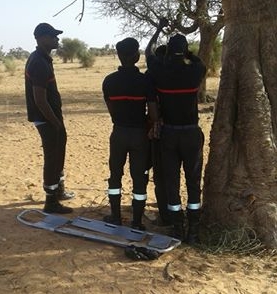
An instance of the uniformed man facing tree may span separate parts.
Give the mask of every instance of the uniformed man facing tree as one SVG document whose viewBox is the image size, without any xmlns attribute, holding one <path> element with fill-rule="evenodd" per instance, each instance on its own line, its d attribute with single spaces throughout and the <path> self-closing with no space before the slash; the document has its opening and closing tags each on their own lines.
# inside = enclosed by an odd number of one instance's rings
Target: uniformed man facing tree
<svg viewBox="0 0 277 294">
<path fill-rule="evenodd" d="M 144 230 L 145 228 L 142 222 L 142 217 L 147 197 L 147 182 L 145 179 L 145 173 L 147 169 L 149 145 L 149 141 L 147 135 L 147 111 L 155 125 L 155 131 L 158 123 L 158 119 L 155 90 L 148 81 L 146 77 L 135 65 L 138 61 L 140 57 L 139 48 L 139 44 L 136 39 L 130 38 L 126 38 L 116 44 L 116 48 L 121 64 L 117 71 L 108 75 L 103 82 L 103 93 L 113 124 L 113 129 L 110 138 L 110 151 L 109 164 L 110 172 L 108 194 L 111 210 L 111 215 L 106 216 L 103 220 L 117 225 L 121 225 L 121 211 L 120 207 L 123 170 L 128 154 L 129 156 L 130 172 L 133 183 L 133 188 L 132 192 L 133 196 L 132 202 L 133 214 L 132 227 L 137 229 Z"/>
<path fill-rule="evenodd" d="M 159 107 L 163 123 L 161 135 L 161 156 L 163 167 L 166 190 L 166 196 L 168 203 L 167 207 L 171 216 L 171 222 L 174 228 L 174 236 L 191 244 L 198 242 L 198 232 L 199 220 L 201 209 L 201 201 L 200 197 L 201 193 L 200 185 L 203 161 L 203 152 L 204 136 L 198 124 L 198 101 L 197 96 L 198 90 L 206 70 L 204 65 L 200 59 L 188 51 L 188 45 L 185 35 L 177 34 L 168 40 L 166 57 L 162 63 L 145 52 L 148 60 L 148 69 L 158 92 Z M 183 166 L 186 182 L 188 197 L 186 208 L 189 226 L 187 235 L 186 236 L 184 225 L 184 216 L 180 192 L 180 167 Z M 158 31 L 160 32 L 162 26 L 159 26 Z"/>
</svg>

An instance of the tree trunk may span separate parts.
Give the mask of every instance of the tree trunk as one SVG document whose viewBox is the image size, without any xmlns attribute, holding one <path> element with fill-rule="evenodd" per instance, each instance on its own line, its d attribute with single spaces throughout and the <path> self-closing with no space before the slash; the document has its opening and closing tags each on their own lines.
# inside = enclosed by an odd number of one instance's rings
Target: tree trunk
<svg viewBox="0 0 277 294">
<path fill-rule="evenodd" d="M 204 221 L 210 223 L 219 223 L 229 227 L 237 226 L 242 227 L 246 226 L 255 230 L 266 245 L 272 248 L 277 248 L 277 153 L 276 145 L 277 119 L 277 28 L 276 16 L 277 12 L 277 0 L 222 0 L 225 17 L 225 31 L 223 43 L 222 70 L 218 97 L 216 103 L 214 119 L 210 139 L 210 151 L 205 173 L 203 195 Z"/>
<path fill-rule="evenodd" d="M 206 24 L 201 24 L 200 29 L 200 41 L 198 55 L 204 63 L 208 69 L 210 68 L 211 58 L 214 44 L 219 32 L 222 27 L 222 26 L 218 25 L 214 26 L 209 23 L 208 24 L 204 23 Z M 198 95 L 198 99 L 200 103 L 205 103 L 206 101 L 206 77 L 205 77 L 200 87 L 200 89 Z"/>
</svg>

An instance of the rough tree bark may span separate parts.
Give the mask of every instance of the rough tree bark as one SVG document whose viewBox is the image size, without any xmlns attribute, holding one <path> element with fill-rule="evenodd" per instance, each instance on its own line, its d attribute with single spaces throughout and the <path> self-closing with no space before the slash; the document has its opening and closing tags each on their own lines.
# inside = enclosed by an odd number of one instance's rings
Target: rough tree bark
<svg viewBox="0 0 277 294">
<path fill-rule="evenodd" d="M 225 33 L 223 43 L 223 61 L 220 85 L 210 139 L 210 152 L 205 172 L 203 193 L 204 221 L 211 223 L 216 222 L 228 226 L 248 226 L 253 228 L 268 247 L 277 248 L 277 151 L 276 147 L 277 135 L 277 22 L 277 0 L 222 0 L 225 17 Z"/>
</svg>

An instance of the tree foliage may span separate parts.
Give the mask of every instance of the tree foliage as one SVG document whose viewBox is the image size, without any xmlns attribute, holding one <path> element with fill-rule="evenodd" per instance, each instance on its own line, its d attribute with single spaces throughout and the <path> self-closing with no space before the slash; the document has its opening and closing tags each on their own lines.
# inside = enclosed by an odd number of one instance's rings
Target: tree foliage
<svg viewBox="0 0 277 294">
<path fill-rule="evenodd" d="M 1 44 L 0 49 L 0 61 L 2 61 L 5 55 L 4 50 L 3 52 L 3 47 Z"/>
<path fill-rule="evenodd" d="M 27 57 L 31 54 L 29 52 L 25 50 L 20 47 L 16 47 L 18 48 L 13 48 L 9 50 L 9 51 L 6 55 L 6 57 L 12 57 L 16 59 L 24 59 L 29 58 Z"/>
<path fill-rule="evenodd" d="M 65 63 L 69 61 L 69 59 L 72 63 L 74 59 L 77 58 L 83 67 L 87 68 L 88 67 L 92 67 L 94 63 L 95 59 L 95 55 L 93 50 L 89 49 L 85 42 L 81 41 L 77 39 L 64 38 L 61 40 L 61 44 L 59 48 L 57 49 L 56 54 L 60 57 L 62 58 Z"/>
<path fill-rule="evenodd" d="M 221 5 L 221 0 L 215 0 L 146 0 L 142 1 L 130 0 L 90 0 L 94 7 L 101 16 L 107 16 L 116 17 L 121 20 L 123 33 L 130 33 L 139 38 L 148 37 L 158 25 L 159 21 L 162 17 L 166 17 L 171 24 L 171 29 L 168 33 L 177 30 L 185 34 L 190 34 L 195 32 L 199 32 L 200 28 L 207 25 L 215 27 L 215 28 L 218 33 L 223 26 L 223 17 Z"/>
<path fill-rule="evenodd" d="M 116 17 L 121 20 L 123 33 L 128 33 L 132 36 L 140 40 L 150 36 L 157 27 L 160 19 L 165 16 L 169 21 L 170 27 L 163 32 L 167 36 L 176 31 L 189 35 L 192 34 L 192 37 L 198 34 L 200 35 L 199 50 L 198 54 L 209 69 L 211 61 L 214 44 L 220 31 L 224 26 L 221 0 L 146 0 L 142 1 L 130 0 L 89 0 L 101 16 L 107 16 Z M 200 101 L 205 102 L 205 80 L 201 90 Z"/>
<path fill-rule="evenodd" d="M 77 39 L 64 38 L 61 40 L 61 44 L 60 46 L 57 50 L 56 54 L 60 57 L 62 58 L 65 63 L 67 63 L 69 59 L 72 63 L 75 57 L 76 58 L 78 53 L 82 52 L 83 51 L 87 51 L 87 46 L 84 42 Z"/>
<path fill-rule="evenodd" d="M 0 60 L 2 61 L 6 58 L 24 59 L 29 58 L 27 57 L 31 54 L 29 52 L 25 50 L 20 47 L 10 49 L 8 53 L 5 53 L 3 50 L 3 46 L 0 46 Z"/>
</svg>

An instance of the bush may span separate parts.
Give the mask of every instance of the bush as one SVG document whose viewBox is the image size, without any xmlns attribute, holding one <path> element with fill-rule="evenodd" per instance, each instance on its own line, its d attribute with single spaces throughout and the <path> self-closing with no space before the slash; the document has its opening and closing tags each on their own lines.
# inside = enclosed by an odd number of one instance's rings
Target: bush
<svg viewBox="0 0 277 294">
<path fill-rule="evenodd" d="M 82 66 L 82 67 L 87 68 L 92 67 L 95 61 L 95 56 L 92 52 L 88 50 L 89 51 L 82 51 L 77 54 L 77 56 Z"/>
<path fill-rule="evenodd" d="M 16 64 L 14 60 L 14 58 L 10 57 L 5 57 L 3 60 L 3 64 L 5 68 L 6 72 L 10 73 L 10 75 L 14 75 L 16 70 Z"/>
</svg>

